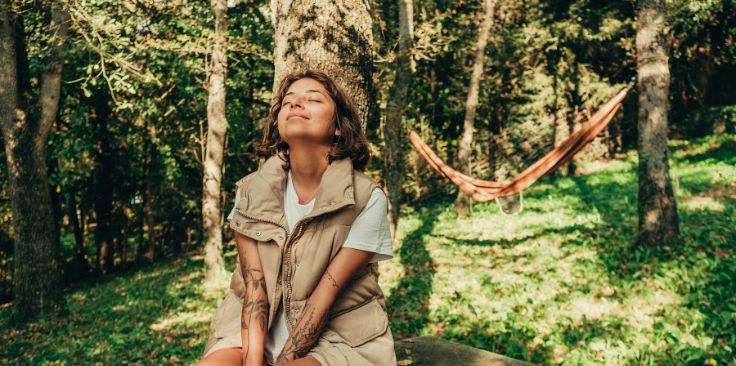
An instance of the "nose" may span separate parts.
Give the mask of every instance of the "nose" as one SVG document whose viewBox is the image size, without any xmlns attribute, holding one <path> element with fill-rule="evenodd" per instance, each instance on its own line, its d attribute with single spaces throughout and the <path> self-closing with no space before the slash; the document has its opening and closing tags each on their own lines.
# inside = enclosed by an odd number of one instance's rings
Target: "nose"
<svg viewBox="0 0 736 366">
<path fill-rule="evenodd" d="M 292 109 L 297 105 L 303 108 L 304 106 L 303 100 L 304 96 L 300 96 L 293 98 L 293 99 L 290 106 Z"/>
</svg>

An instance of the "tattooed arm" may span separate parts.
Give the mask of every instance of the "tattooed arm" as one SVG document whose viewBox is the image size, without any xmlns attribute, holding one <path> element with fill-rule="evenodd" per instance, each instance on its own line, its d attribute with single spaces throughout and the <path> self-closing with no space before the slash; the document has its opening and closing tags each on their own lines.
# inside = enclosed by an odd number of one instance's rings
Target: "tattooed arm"
<svg viewBox="0 0 736 366">
<path fill-rule="evenodd" d="M 265 337 L 268 317 L 268 299 L 266 291 L 265 279 L 262 268 L 256 242 L 252 239 L 236 232 L 236 237 L 240 267 L 245 284 L 244 302 L 241 320 L 241 336 L 243 347 L 243 359 L 244 365 L 263 365 Z"/>
<path fill-rule="evenodd" d="M 374 253 L 351 248 L 342 248 L 331 262 L 314 290 L 308 299 L 297 323 L 286 342 L 274 365 L 282 365 L 306 355 L 318 339 L 327 321 L 327 314 L 338 295 L 351 277 L 360 269 L 364 267 L 372 257 Z"/>
</svg>

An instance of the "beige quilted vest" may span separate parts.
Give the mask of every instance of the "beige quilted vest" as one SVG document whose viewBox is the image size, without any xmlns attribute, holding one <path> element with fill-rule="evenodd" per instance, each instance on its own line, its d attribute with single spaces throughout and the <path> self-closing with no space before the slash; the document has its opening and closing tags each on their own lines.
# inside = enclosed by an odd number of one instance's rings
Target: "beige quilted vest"
<svg viewBox="0 0 736 366">
<path fill-rule="evenodd" d="M 287 174 L 278 155 L 266 159 L 261 168 L 238 181 L 236 185 L 241 194 L 229 225 L 232 229 L 257 241 L 257 246 L 264 271 L 269 307 L 268 330 L 281 301 L 285 312 L 289 333 L 294 328 L 306 301 L 318 283 L 324 272 L 343 244 L 353 221 L 365 206 L 374 188 L 379 186 L 361 171 L 354 171 L 352 161 L 348 158 L 333 161 L 326 169 L 315 197 L 314 209 L 298 222 L 289 235 L 283 205 Z M 328 322 L 321 336 L 325 341 L 345 343 L 355 348 L 380 336 L 391 337 L 391 332 L 386 332 L 388 325 L 384 296 L 378 284 L 377 263 L 371 263 L 357 272 L 335 301 L 328 315 Z M 244 287 L 239 262 L 231 280 L 229 301 L 239 300 L 239 306 L 227 306 L 228 297 L 214 316 L 213 323 L 216 338 L 239 334 Z M 393 348 L 385 351 L 393 353 Z"/>
</svg>

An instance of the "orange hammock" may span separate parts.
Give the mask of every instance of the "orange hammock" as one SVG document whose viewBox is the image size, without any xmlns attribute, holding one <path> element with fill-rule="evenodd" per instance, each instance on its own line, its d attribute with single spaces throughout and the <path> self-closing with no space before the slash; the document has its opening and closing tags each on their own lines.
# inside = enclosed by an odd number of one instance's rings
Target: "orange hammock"
<svg viewBox="0 0 736 366">
<path fill-rule="evenodd" d="M 587 121 L 582 124 L 580 129 L 571 135 L 560 145 L 511 180 L 500 182 L 481 180 L 463 174 L 445 164 L 413 130 L 407 128 L 410 141 L 431 166 L 449 179 L 466 194 L 478 202 L 487 202 L 497 198 L 516 194 L 527 188 L 540 178 L 554 171 L 567 162 L 578 152 L 595 138 L 609 123 L 619 108 L 631 86 L 630 86 L 620 92 L 603 106 Z"/>
</svg>

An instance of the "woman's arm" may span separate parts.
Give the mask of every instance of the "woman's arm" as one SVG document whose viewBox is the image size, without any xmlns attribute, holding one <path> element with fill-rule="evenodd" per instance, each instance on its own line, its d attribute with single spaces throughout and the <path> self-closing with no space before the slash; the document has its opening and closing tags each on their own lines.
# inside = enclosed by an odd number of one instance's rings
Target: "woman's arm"
<svg viewBox="0 0 736 366">
<path fill-rule="evenodd" d="M 282 365 L 288 362 L 305 356 L 316 342 L 326 323 L 328 312 L 343 287 L 352 276 L 369 262 L 374 253 L 351 248 L 341 248 L 326 270 L 315 289 L 306 302 L 297 324 L 289 336 L 285 345 L 274 365 Z"/>
<path fill-rule="evenodd" d="M 264 276 L 256 243 L 253 239 L 236 232 L 236 238 L 240 265 L 243 278 L 245 282 L 244 304 L 242 312 L 241 325 L 241 336 L 243 347 L 243 361 L 249 364 L 262 365 L 264 358 L 264 347 L 266 330 L 268 318 L 268 300 Z"/>
</svg>

